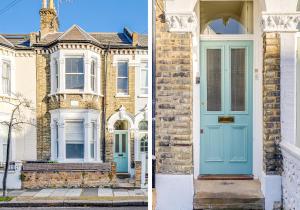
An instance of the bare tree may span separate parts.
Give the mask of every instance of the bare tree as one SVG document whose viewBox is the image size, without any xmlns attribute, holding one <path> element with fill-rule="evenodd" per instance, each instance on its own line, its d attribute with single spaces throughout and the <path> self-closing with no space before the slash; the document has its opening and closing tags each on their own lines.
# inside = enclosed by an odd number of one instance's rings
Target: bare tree
<svg viewBox="0 0 300 210">
<path fill-rule="evenodd" d="M 34 119 L 30 119 L 28 116 L 30 112 L 34 111 L 34 109 L 32 105 L 32 102 L 24 97 L 20 94 L 17 94 L 13 97 L 8 99 L 6 98 L 1 98 L 0 101 L 0 106 L 1 104 L 6 107 L 6 110 L 8 110 L 11 117 L 7 120 L 0 121 L 0 124 L 8 128 L 7 140 L 6 157 L 5 168 L 2 185 L 3 183 L 3 197 L 7 197 L 7 177 L 9 166 L 10 149 L 12 133 L 15 129 L 17 131 L 22 129 L 25 124 L 33 126 L 35 126 L 35 121 Z"/>
</svg>

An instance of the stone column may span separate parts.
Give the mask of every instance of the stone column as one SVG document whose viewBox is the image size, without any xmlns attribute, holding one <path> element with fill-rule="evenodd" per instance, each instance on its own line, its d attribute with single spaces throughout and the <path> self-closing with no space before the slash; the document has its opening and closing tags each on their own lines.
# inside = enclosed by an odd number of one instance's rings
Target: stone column
<svg viewBox="0 0 300 210">
<path fill-rule="evenodd" d="M 58 130 L 58 136 L 59 141 L 58 143 L 59 147 L 58 151 L 59 149 L 58 160 L 60 162 L 62 162 L 66 160 L 66 149 L 65 132 L 65 124 L 63 119 L 59 121 L 58 128 L 59 132 Z"/>
<path fill-rule="evenodd" d="M 58 157 L 57 151 L 56 138 L 57 134 L 55 134 L 59 131 L 57 129 L 58 125 L 57 127 L 57 123 L 56 121 L 52 121 L 51 124 L 51 160 L 57 160 L 57 155 Z"/>
<path fill-rule="evenodd" d="M 91 137 L 91 123 L 89 113 L 86 118 L 85 116 L 84 125 L 84 162 L 86 162 L 90 161 L 90 147 L 89 145 L 90 141 L 89 141 Z"/>
<path fill-rule="evenodd" d="M 101 159 L 101 148 L 100 141 L 101 143 L 100 139 L 101 135 L 100 134 L 101 125 L 99 124 L 99 120 L 97 120 L 96 127 L 96 140 L 95 145 L 94 145 L 96 149 L 95 158 L 97 162 L 103 161 Z"/>
</svg>

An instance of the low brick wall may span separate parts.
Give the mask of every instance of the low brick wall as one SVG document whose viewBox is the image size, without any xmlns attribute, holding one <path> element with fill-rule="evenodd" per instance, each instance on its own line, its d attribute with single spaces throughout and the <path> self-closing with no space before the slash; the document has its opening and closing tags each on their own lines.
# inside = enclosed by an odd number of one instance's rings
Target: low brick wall
<svg viewBox="0 0 300 210">
<path fill-rule="evenodd" d="M 30 189 L 53 188 L 76 188 L 81 187 L 85 188 L 100 187 L 111 187 L 115 186 L 116 182 L 116 172 L 115 168 L 114 163 L 24 163 L 21 176 L 22 184 L 22 189 Z"/>
</svg>

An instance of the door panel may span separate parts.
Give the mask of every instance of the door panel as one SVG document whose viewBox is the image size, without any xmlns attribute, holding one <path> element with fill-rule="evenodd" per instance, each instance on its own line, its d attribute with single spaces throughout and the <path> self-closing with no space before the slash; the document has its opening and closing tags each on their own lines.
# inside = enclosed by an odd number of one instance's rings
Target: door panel
<svg viewBox="0 0 300 210">
<path fill-rule="evenodd" d="M 205 41 L 200 44 L 201 59 L 200 110 L 201 131 L 200 148 L 200 174 L 252 174 L 252 41 Z"/>
<path fill-rule="evenodd" d="M 114 161 L 115 161 L 117 165 L 116 170 L 118 172 L 127 173 L 128 171 L 128 143 L 127 145 L 128 140 L 128 136 L 127 131 L 115 131 L 114 137 L 115 135 L 114 142 Z"/>
</svg>

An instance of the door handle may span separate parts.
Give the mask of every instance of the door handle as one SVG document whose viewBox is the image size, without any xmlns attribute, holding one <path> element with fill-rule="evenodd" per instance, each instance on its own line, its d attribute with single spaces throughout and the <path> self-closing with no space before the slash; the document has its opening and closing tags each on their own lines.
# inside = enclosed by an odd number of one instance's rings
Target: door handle
<svg viewBox="0 0 300 210">
<path fill-rule="evenodd" d="M 234 116 L 219 116 L 218 119 L 218 123 L 234 123 L 234 119 L 235 121 Z"/>
</svg>

